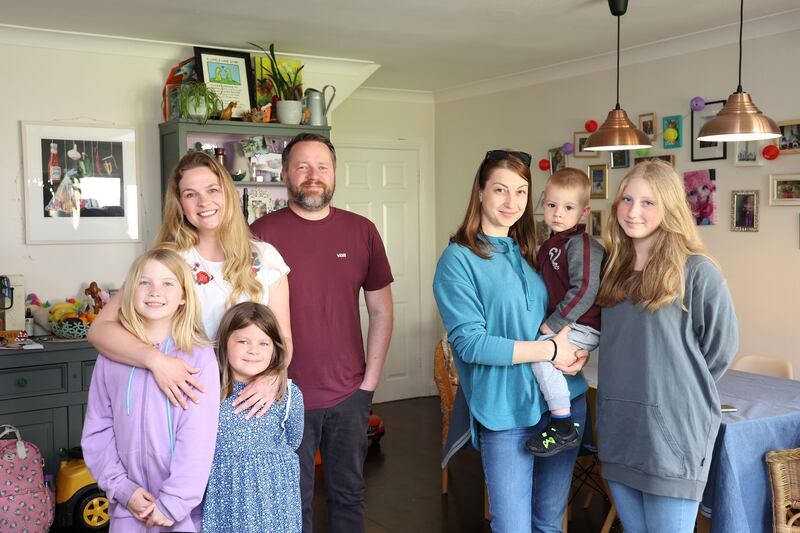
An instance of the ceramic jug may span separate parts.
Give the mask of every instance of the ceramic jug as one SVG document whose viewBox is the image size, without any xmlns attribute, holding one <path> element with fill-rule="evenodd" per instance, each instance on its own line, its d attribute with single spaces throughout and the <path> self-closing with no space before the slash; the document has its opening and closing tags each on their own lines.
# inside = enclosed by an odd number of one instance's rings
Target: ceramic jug
<svg viewBox="0 0 800 533">
<path fill-rule="evenodd" d="M 311 88 L 306 89 L 304 96 L 304 106 L 310 111 L 310 119 L 309 124 L 316 126 L 327 126 L 327 114 L 329 110 L 336 93 L 335 87 L 331 85 L 325 85 L 321 91 Z M 325 92 L 330 88 L 332 91 L 331 97 L 326 102 L 325 97 Z"/>
</svg>

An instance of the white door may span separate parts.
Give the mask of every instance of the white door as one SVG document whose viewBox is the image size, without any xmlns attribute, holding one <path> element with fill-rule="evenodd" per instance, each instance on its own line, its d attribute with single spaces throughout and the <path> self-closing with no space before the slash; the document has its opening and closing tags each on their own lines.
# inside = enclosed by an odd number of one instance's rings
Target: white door
<svg viewBox="0 0 800 533">
<path fill-rule="evenodd" d="M 392 289 L 394 305 L 394 329 L 390 348 L 375 401 L 380 402 L 426 395 L 430 393 L 430 376 L 423 375 L 421 342 L 419 220 L 419 152 L 415 149 L 404 149 L 338 146 L 337 152 L 336 190 L 332 204 L 369 218 L 376 226 L 384 242 L 394 278 Z M 368 321 L 365 303 L 362 297 L 361 306 L 362 328 L 365 344 Z"/>
</svg>

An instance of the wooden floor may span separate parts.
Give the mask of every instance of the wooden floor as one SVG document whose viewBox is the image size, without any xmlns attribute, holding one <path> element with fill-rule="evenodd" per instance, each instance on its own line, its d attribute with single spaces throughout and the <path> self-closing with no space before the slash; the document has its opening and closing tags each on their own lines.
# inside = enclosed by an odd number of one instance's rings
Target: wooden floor
<svg viewBox="0 0 800 533">
<path fill-rule="evenodd" d="M 489 524 L 483 517 L 483 479 L 479 454 L 469 446 L 457 453 L 451 461 L 449 491 L 445 496 L 440 493 L 440 417 L 438 396 L 378 404 L 374 408 L 375 413 L 382 417 L 387 432 L 379 447 L 371 447 L 365 464 L 366 492 L 366 529 L 368 533 L 486 533 L 491 531 Z M 600 496 L 592 498 L 588 511 L 583 509 L 585 492 L 575 497 L 568 531 L 578 533 L 599 532 L 609 504 Z M 315 517 L 315 533 L 328 533 L 325 524 L 325 500 L 321 476 L 318 468 L 314 507 Z M 617 522 L 611 532 L 620 533 L 622 529 Z"/>
</svg>

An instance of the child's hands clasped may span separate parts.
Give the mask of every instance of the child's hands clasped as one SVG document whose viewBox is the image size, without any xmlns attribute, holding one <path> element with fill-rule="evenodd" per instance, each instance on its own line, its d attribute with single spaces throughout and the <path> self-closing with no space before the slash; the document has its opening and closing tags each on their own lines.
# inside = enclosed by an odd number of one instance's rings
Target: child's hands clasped
<svg viewBox="0 0 800 533">
<path fill-rule="evenodd" d="M 143 488 L 139 486 L 133 493 L 129 499 L 126 506 L 129 512 L 136 518 L 144 522 L 151 513 L 155 507 L 154 503 L 155 499 L 153 495 Z"/>
<path fill-rule="evenodd" d="M 157 506 L 153 505 L 152 511 L 147 520 L 146 524 L 148 528 L 156 526 L 163 527 L 168 527 L 173 526 L 174 522 L 166 517 L 158 508 Z"/>
</svg>

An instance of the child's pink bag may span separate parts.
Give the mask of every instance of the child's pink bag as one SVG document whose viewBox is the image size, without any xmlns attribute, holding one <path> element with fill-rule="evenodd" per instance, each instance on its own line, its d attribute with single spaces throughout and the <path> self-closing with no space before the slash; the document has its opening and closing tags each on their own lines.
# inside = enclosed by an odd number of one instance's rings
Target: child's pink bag
<svg viewBox="0 0 800 533">
<path fill-rule="evenodd" d="M 54 511 L 53 496 L 43 479 L 44 462 L 38 447 L 31 442 L 23 441 L 18 430 L 11 425 L 0 425 L 0 531 L 10 531 L 34 533 L 46 533 L 54 519 Z M 9 434 L 15 435 L 16 439 L 2 439 Z"/>
</svg>

